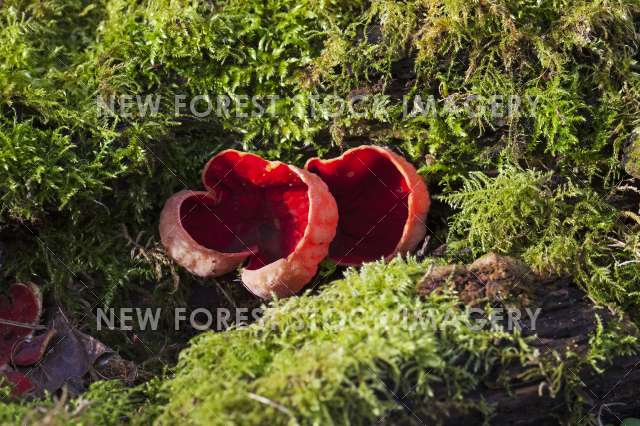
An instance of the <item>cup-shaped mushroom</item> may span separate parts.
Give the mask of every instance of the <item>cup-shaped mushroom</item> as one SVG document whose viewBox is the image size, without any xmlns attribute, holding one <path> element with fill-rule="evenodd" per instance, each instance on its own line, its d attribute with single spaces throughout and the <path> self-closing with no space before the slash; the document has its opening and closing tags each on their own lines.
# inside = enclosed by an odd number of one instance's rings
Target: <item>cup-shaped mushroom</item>
<svg viewBox="0 0 640 426">
<path fill-rule="evenodd" d="M 339 157 L 327 160 L 316 158 L 310 159 L 306 165 L 306 169 L 318 175 L 326 182 L 338 205 L 339 221 L 336 236 L 330 247 L 329 257 L 337 263 L 345 265 L 359 265 L 367 261 L 392 258 L 399 253 L 404 254 L 415 249 L 426 234 L 426 218 L 430 204 L 430 196 L 426 185 L 413 166 L 404 158 L 388 149 L 375 146 L 361 146 L 349 150 Z"/>
<path fill-rule="evenodd" d="M 202 177 L 206 192 L 183 191 L 173 196 L 166 204 L 161 217 L 160 231 L 162 240 L 170 256 L 194 274 L 202 276 L 220 276 L 245 263 L 242 273 L 242 281 L 247 288 L 261 298 L 292 296 L 311 280 L 317 271 L 318 264 L 327 256 L 329 245 L 334 236 L 338 220 L 337 206 L 325 183 L 317 176 L 296 167 L 279 162 L 267 161 L 256 155 L 227 149 L 213 157 L 204 168 Z"/>
<path fill-rule="evenodd" d="M 7 295 L 0 295 L 0 319 L 7 320 L 6 323 L 0 323 L 0 367 L 10 362 L 14 348 L 18 343 L 32 334 L 33 329 L 27 325 L 36 325 L 39 321 L 42 310 L 42 301 L 41 294 L 38 287 L 32 282 L 13 284 L 9 289 Z M 22 325 L 13 325 L 9 322 L 24 324 Z"/>
<path fill-rule="evenodd" d="M 222 203 L 222 191 L 200 191 L 182 190 L 167 200 L 160 217 L 160 236 L 168 255 L 190 272 L 201 277 L 217 277 L 234 270 L 258 248 L 245 245 L 235 235 L 241 233 L 242 223 L 239 216 L 234 215 L 232 211 L 236 206 L 231 203 Z"/>
</svg>

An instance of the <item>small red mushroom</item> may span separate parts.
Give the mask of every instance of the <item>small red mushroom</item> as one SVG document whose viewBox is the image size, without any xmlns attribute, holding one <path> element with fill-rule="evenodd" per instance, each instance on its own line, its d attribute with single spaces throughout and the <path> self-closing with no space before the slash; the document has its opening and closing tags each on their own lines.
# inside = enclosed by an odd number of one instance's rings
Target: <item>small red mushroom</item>
<svg viewBox="0 0 640 426">
<path fill-rule="evenodd" d="M 36 285 L 28 282 L 29 283 L 16 283 L 11 286 L 6 296 L 0 296 L 0 320 L 6 320 L 0 322 L 0 368 L 11 360 L 12 353 L 16 344 L 32 334 L 33 329 L 22 325 L 13 325 L 13 323 L 18 323 L 28 325 L 34 325 L 38 323 L 42 309 L 42 303 L 40 291 Z"/>
<path fill-rule="evenodd" d="M 430 204 L 429 192 L 425 183 L 416 170 L 406 159 L 385 148 L 373 146 L 362 146 L 348 150 L 339 157 L 327 160 L 316 158 L 310 159 L 306 165 L 306 169 L 318 175 L 326 182 L 338 205 L 339 221 L 336 236 L 330 247 L 329 257 L 341 265 L 359 265 L 365 262 L 383 258 L 388 259 L 399 253 L 403 254 L 412 251 L 426 234 L 425 220 Z"/>
<path fill-rule="evenodd" d="M 232 271 L 242 263 L 247 262 L 241 274 L 244 285 L 260 298 L 269 298 L 274 294 L 280 297 L 293 295 L 308 283 L 316 273 L 318 265 L 327 255 L 330 242 L 334 239 L 338 218 L 336 203 L 326 185 L 318 176 L 296 167 L 275 161 L 268 161 L 256 155 L 227 149 L 213 157 L 204 168 L 202 178 L 206 191 L 180 191 L 167 201 L 161 214 L 160 223 L 161 240 L 169 255 L 178 263 L 194 274 L 205 277 L 216 277 Z"/>
</svg>

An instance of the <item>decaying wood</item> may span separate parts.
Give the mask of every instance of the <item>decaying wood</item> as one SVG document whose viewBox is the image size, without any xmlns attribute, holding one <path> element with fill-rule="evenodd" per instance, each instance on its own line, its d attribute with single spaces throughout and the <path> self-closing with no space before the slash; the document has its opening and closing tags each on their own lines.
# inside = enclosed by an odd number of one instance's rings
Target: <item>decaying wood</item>
<svg viewBox="0 0 640 426">
<path fill-rule="evenodd" d="M 569 279 L 542 280 L 536 276 L 523 264 L 515 259 L 491 254 L 479 259 L 471 265 L 455 266 L 451 265 L 435 267 L 429 271 L 417 288 L 422 295 L 441 290 L 445 286 L 454 286 L 463 302 L 469 305 L 490 304 L 515 307 L 541 307 L 537 320 L 535 333 L 525 327 L 523 331 L 526 335 L 537 335 L 532 344 L 538 348 L 542 356 L 558 354 L 562 358 L 568 350 L 580 356 L 588 351 L 590 338 L 596 329 L 599 319 L 605 325 L 618 320 L 629 334 L 638 334 L 637 329 L 631 322 L 621 318 L 607 309 L 595 306 Z M 468 396 L 468 400 L 483 400 L 492 406 L 495 412 L 489 424 L 504 425 L 535 425 L 558 424 L 558 418 L 566 418 L 569 407 L 561 392 L 555 398 L 551 396 L 541 380 L 527 382 L 521 378 L 522 367 L 515 365 L 507 370 L 508 383 L 485 383 L 483 388 Z M 587 402 L 587 411 L 619 425 L 619 420 L 629 416 L 640 416 L 640 356 L 629 356 L 615 360 L 601 373 L 588 369 L 567 372 L 585 384 L 583 397 Z M 447 424 L 456 425 L 478 424 L 482 418 L 479 413 L 451 412 Z"/>
</svg>

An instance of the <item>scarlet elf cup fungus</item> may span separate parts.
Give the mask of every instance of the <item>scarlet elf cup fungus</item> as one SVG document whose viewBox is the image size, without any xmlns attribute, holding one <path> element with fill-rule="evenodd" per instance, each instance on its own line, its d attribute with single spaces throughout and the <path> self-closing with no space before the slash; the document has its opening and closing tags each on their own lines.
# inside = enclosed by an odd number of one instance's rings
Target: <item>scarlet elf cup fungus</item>
<svg viewBox="0 0 640 426">
<path fill-rule="evenodd" d="M 362 146 L 348 150 L 340 157 L 327 160 L 316 158 L 310 159 L 306 165 L 306 169 L 318 175 L 326 182 L 338 205 L 339 221 L 336 236 L 330 247 L 329 257 L 341 265 L 359 265 L 365 262 L 383 258 L 388 259 L 399 253 L 406 253 L 414 249 L 426 234 L 425 220 L 430 204 L 429 192 L 424 181 L 418 174 L 415 168 L 404 158 L 385 148 L 373 146 Z"/>
<path fill-rule="evenodd" d="M 16 283 L 11 286 L 6 296 L 0 296 L 0 319 L 7 322 L 0 322 L 0 367 L 10 362 L 13 351 L 15 346 L 24 339 L 28 337 L 33 333 L 33 329 L 28 327 L 9 324 L 12 323 L 19 323 L 27 325 L 34 325 L 38 323 L 41 314 L 42 304 L 40 292 L 37 286 L 32 283 Z"/>
<path fill-rule="evenodd" d="M 0 382 L 7 381 L 12 385 L 12 396 L 19 396 L 31 390 L 33 386 L 29 378 L 19 372 L 11 370 L 7 364 L 11 361 L 16 346 L 23 342 L 32 335 L 33 329 L 28 325 L 34 325 L 38 323 L 42 310 L 42 303 L 40 291 L 34 283 L 16 283 L 10 287 L 7 295 L 0 295 L 0 321 L 0 336 Z"/>
<path fill-rule="evenodd" d="M 334 238 L 338 219 L 337 206 L 325 183 L 317 176 L 299 168 L 276 161 L 268 161 L 256 155 L 227 149 L 213 157 L 204 168 L 202 178 L 206 191 L 182 191 L 174 195 L 167 201 L 161 214 L 160 225 L 161 239 L 169 255 L 178 263 L 194 274 L 205 277 L 215 277 L 230 272 L 246 261 L 241 274 L 242 281 L 248 289 L 261 298 L 270 298 L 272 294 L 282 297 L 293 295 L 307 284 L 316 273 L 318 264 L 327 256 L 329 245 Z"/>
</svg>

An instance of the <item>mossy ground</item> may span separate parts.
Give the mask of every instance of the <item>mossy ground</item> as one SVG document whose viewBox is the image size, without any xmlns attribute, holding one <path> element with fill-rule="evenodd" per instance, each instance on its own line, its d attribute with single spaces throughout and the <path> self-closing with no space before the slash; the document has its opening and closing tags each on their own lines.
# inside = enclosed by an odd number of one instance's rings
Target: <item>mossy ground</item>
<svg viewBox="0 0 640 426">
<path fill-rule="evenodd" d="M 8 0 L 0 3 L 0 237 L 6 254 L 1 281 L 32 280 L 43 286 L 49 303 L 60 303 L 82 327 L 144 365 L 148 374 L 162 374 L 164 362 L 171 363 L 188 336 L 173 333 L 169 317 L 162 332 L 142 337 L 146 345 L 134 345 L 126 333 L 96 332 L 92 315 L 97 306 L 183 306 L 196 286 L 211 288 L 217 304 L 253 304 L 236 282 L 202 282 L 177 269 L 164 255 L 158 243 L 157 218 L 165 198 L 177 190 L 197 187 L 200 168 L 213 153 L 232 146 L 301 165 L 311 156 L 337 153 L 346 147 L 369 142 L 392 146 L 414 161 L 437 197 L 429 219 L 432 249 L 447 242 L 443 261 L 462 262 L 492 250 L 522 258 L 542 273 L 572 275 L 595 301 L 622 310 L 638 321 L 640 246 L 637 186 L 621 165 L 623 150 L 640 126 L 640 6 L 636 1 L 525 0 L 295 1 L 291 0 L 153 1 Z M 287 323 L 310 310 L 360 305 L 344 286 L 354 286 L 370 297 L 362 324 L 377 310 L 388 312 L 420 303 L 411 297 L 410 283 L 426 265 L 396 262 L 389 267 L 369 266 L 359 276 L 353 271 L 341 282 L 328 266 L 319 294 L 274 304 L 271 314 L 282 313 L 286 319 L 274 333 L 260 336 L 260 326 L 198 337 L 180 359 L 174 380 L 113 392 L 108 384 L 98 384 L 86 398 L 105 402 L 91 405 L 76 421 L 88 423 L 115 423 L 123 417 L 133 422 L 159 418 L 169 423 L 182 413 L 197 420 L 206 409 L 220 414 L 220 421 L 258 421 L 267 415 L 285 424 L 288 414 L 245 397 L 251 393 L 282 401 L 300 421 L 365 422 L 398 407 L 386 390 L 418 386 L 418 398 L 429 400 L 432 383 L 450 378 L 450 403 L 458 403 L 490 367 L 510 356 L 527 357 L 527 345 L 497 353 L 490 345 L 492 333 L 470 335 L 462 325 L 449 335 L 374 332 L 368 339 L 357 326 L 332 335 L 327 329 L 292 334 Z M 199 94 L 278 95 L 272 113 L 258 117 L 173 115 L 172 105 L 175 94 L 189 98 Z M 532 113 L 508 116 L 445 107 L 450 100 L 497 94 L 536 98 Z M 96 96 L 155 94 L 164 100 L 159 114 L 123 116 L 97 115 Z M 311 116 L 308 107 L 315 96 L 334 95 L 345 98 L 361 92 L 369 95 L 357 110 L 334 117 L 328 107 Z M 437 99 L 440 113 L 408 117 L 402 113 L 404 96 Z M 3 404 L 0 419 L 7 422 L 33 413 L 33 406 Z M 449 308 L 451 300 L 429 300 L 437 310 Z M 462 351 L 477 363 L 460 363 L 455 351 Z M 429 377 L 415 372 L 425 365 L 435 369 Z M 69 410 L 60 409 L 61 422 L 70 421 Z M 374 380 L 382 373 L 387 389 Z M 295 363 L 302 355 L 309 363 Z"/>
</svg>

